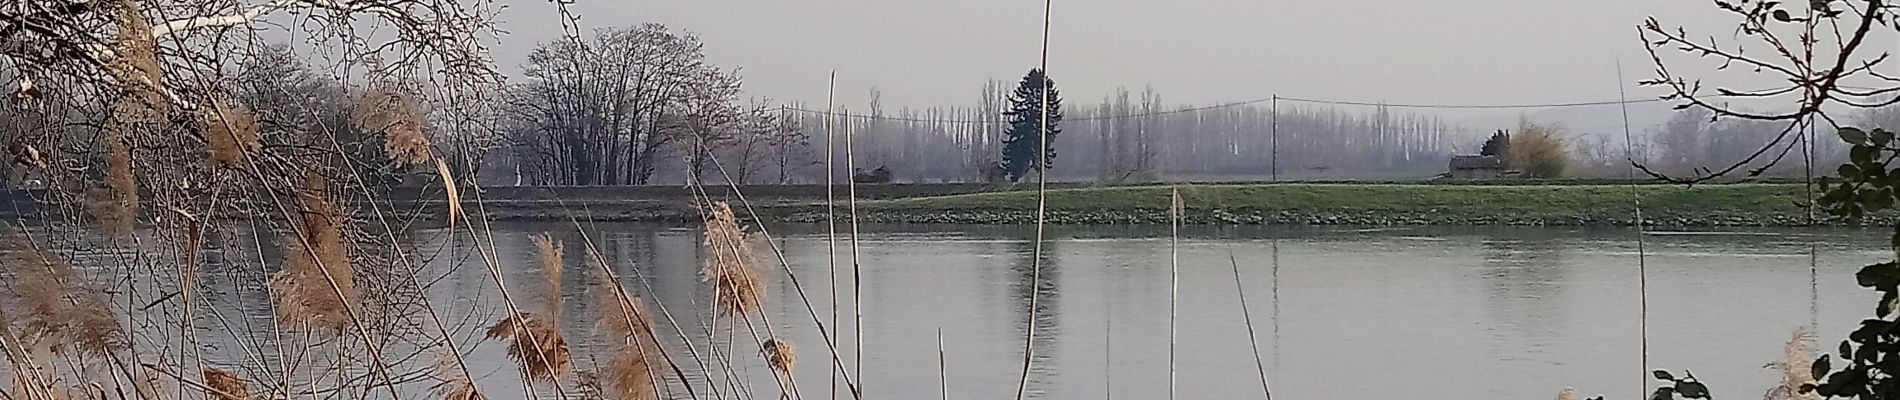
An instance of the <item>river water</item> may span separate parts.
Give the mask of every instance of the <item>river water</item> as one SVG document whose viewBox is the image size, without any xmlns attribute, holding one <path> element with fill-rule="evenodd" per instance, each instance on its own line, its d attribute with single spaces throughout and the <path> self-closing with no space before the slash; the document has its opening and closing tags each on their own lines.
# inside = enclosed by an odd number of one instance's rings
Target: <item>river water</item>
<svg viewBox="0 0 1900 400">
<path fill-rule="evenodd" d="M 1027 397 L 1045 399 L 1163 399 L 1172 388 L 1181 399 L 1260 399 L 1262 368 L 1278 398 L 1423 398 L 1548 399 L 1565 386 L 1627 400 L 1645 395 L 1642 270 L 1647 270 L 1647 358 L 1650 368 L 1691 371 L 1722 397 L 1755 397 L 1777 382 L 1779 372 L 1763 367 L 1782 359 L 1783 345 L 1797 329 L 1818 324 L 1819 349 L 1833 349 L 1860 318 L 1871 316 L 1876 296 L 1853 282 L 1858 267 L 1886 258 L 1881 230 L 1754 230 L 1738 232 L 1657 232 L 1643 237 L 1625 229 L 1499 228 L 1186 227 L 1173 245 L 1167 226 L 1050 227 L 1037 285 L 1031 226 L 864 225 L 856 250 L 862 291 L 852 291 L 850 242 L 838 242 L 838 287 L 834 291 L 823 226 L 777 225 L 771 233 L 791 268 L 783 268 L 765 245 L 757 246 L 767 272 L 767 315 L 772 334 L 791 340 L 798 350 L 797 385 L 804 399 L 831 398 L 831 357 L 813 319 L 840 333 L 841 360 L 873 399 L 940 399 L 942 386 L 954 400 L 1014 398 L 1021 375 L 1026 332 L 1035 336 Z M 582 240 L 594 240 L 629 289 L 672 317 L 661 323 L 669 347 L 703 399 L 709 390 L 775 399 L 779 390 L 742 326 L 732 340 L 734 383 L 715 372 L 710 385 L 700 365 L 719 365 L 706 346 L 710 292 L 697 273 L 701 236 L 696 227 L 607 223 L 577 230 L 570 224 L 498 224 L 492 228 L 500 267 L 517 294 L 539 282 L 528 234 L 548 229 L 569 243 L 564 325 L 579 368 L 588 369 L 597 350 L 591 331 L 595 306 L 584 293 L 593 272 L 578 262 Z M 450 271 L 448 264 L 475 254 L 464 243 L 447 245 L 428 295 L 458 332 L 475 332 L 496 319 L 501 306 L 490 273 L 471 262 Z M 493 398 L 525 396 L 502 344 L 469 335 L 470 365 Z M 719 352 L 726 353 L 730 319 L 715 326 Z M 860 329 L 849 306 L 855 296 L 863 308 Z M 833 326 L 833 292 L 845 308 Z M 691 341 L 701 362 L 678 350 Z M 1171 284 L 1171 260 L 1178 260 L 1178 285 Z M 672 382 L 671 395 L 684 399 L 683 384 Z"/>
</svg>

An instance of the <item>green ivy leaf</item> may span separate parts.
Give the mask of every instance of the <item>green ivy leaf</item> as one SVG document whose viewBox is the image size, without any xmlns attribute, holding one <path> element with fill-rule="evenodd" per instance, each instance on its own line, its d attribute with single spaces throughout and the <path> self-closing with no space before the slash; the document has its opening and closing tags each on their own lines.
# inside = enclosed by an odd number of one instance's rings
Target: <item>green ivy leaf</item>
<svg viewBox="0 0 1900 400">
<path fill-rule="evenodd" d="M 1863 287 L 1873 288 L 1883 291 L 1892 291 L 1896 286 L 1900 286 L 1900 266 L 1896 266 L 1894 262 L 1887 262 L 1864 267 L 1856 273 L 1857 283 Z"/>
<path fill-rule="evenodd" d="M 1773 12 L 1773 16 L 1777 21 L 1784 22 L 1791 22 L 1792 18 L 1790 14 L 1785 10 L 1776 10 Z"/>
<path fill-rule="evenodd" d="M 1659 380 L 1670 381 L 1674 381 L 1675 379 L 1672 374 L 1665 370 L 1658 369 L 1652 372 L 1655 377 Z"/>
<path fill-rule="evenodd" d="M 1883 318 L 1892 313 L 1897 300 L 1900 300 L 1900 296 L 1896 296 L 1896 293 L 1892 291 L 1885 291 L 1876 309 L 1876 316 Z M 1873 347 L 1863 345 L 1862 350 L 1867 351 Z M 1865 356 L 1861 356 L 1857 354 L 1857 358 L 1870 358 Z"/>
<path fill-rule="evenodd" d="M 1676 384 L 1676 391 L 1683 397 L 1689 399 L 1709 399 L 1709 393 L 1708 388 L 1700 382 L 1687 381 Z"/>
<path fill-rule="evenodd" d="M 1873 163 L 1878 153 L 1876 148 L 1870 146 L 1856 144 L 1850 150 L 1850 161 L 1855 165 L 1868 165 Z"/>
<path fill-rule="evenodd" d="M 1669 387 L 1659 387 L 1652 394 L 1649 399 L 1652 400 L 1674 400 L 1675 390 Z"/>
<path fill-rule="evenodd" d="M 1877 128 L 1870 135 L 1871 144 L 1877 147 L 1883 147 L 1891 143 L 1894 138 L 1894 133 L 1887 131 L 1883 129 Z"/>
<path fill-rule="evenodd" d="M 1819 380 L 1823 379 L 1830 370 L 1830 356 L 1825 354 L 1813 362 L 1810 372 L 1812 379 Z"/>
<path fill-rule="evenodd" d="M 1869 190 L 1862 193 L 1861 200 L 1868 212 L 1877 212 L 1889 207 L 1894 203 L 1893 194 L 1891 189 L 1884 188 L 1877 190 Z"/>
<path fill-rule="evenodd" d="M 1860 169 L 1852 164 L 1843 164 L 1837 169 L 1837 173 L 1844 179 L 1850 181 L 1855 181 L 1859 180 L 1860 174 Z"/>
<path fill-rule="evenodd" d="M 1900 251 L 1900 226 L 1895 227 L 1895 233 L 1891 237 L 1891 241 L 1890 245 L 1897 251 Z"/>
<path fill-rule="evenodd" d="M 1841 139 L 1849 144 L 1860 145 L 1866 144 L 1868 137 L 1867 133 L 1857 128 L 1847 127 L 1839 129 L 1838 134 Z"/>
</svg>

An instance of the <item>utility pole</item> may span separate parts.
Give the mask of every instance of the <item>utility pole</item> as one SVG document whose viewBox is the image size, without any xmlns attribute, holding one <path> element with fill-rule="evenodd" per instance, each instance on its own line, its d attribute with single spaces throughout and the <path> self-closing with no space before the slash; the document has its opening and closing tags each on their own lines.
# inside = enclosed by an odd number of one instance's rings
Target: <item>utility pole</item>
<svg viewBox="0 0 1900 400">
<path fill-rule="evenodd" d="M 1275 93 L 1271 99 L 1270 134 L 1270 141 L 1271 153 L 1270 158 L 1271 180 L 1277 182 L 1279 178 L 1278 156 L 1279 152 L 1278 147 L 1279 143 L 1278 136 L 1278 97 Z"/>
</svg>

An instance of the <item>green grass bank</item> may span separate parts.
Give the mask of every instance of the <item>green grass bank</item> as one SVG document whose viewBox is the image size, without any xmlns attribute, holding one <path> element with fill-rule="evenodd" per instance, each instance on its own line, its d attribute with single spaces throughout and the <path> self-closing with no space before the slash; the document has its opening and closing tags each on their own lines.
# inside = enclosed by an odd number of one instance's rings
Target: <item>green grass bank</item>
<svg viewBox="0 0 1900 400">
<path fill-rule="evenodd" d="M 1777 183 L 1698 185 L 1693 187 L 1673 185 L 1492 185 L 1304 184 L 1207 184 L 1179 186 L 1185 204 L 1184 222 L 1202 224 L 1442 225 L 1546 225 L 1599 226 L 1632 225 L 1638 198 L 1646 223 L 1661 226 L 1808 226 L 1804 185 Z M 1037 204 L 1035 191 L 1010 191 L 859 201 L 860 221 L 895 223 L 1017 224 L 1033 222 Z M 1061 224 L 1105 224 L 1168 223 L 1169 186 L 1134 186 L 1051 189 L 1047 199 L 1049 222 Z M 791 222 L 823 222 L 822 206 L 779 207 L 778 219 Z M 1866 223 L 1891 224 L 1891 216 L 1883 215 Z M 1823 220 L 1823 225 L 1845 222 Z"/>
</svg>

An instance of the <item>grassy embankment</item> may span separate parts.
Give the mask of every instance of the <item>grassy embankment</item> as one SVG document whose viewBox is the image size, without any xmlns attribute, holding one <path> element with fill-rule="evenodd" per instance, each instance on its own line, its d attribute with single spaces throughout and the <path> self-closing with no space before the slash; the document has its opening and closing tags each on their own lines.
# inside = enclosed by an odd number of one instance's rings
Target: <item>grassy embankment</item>
<svg viewBox="0 0 1900 400">
<path fill-rule="evenodd" d="M 1729 184 L 1688 187 L 1673 185 L 1577 185 L 1553 186 L 1288 184 L 1181 185 L 1188 223 L 1259 223 L 1387 225 L 1402 224 L 1485 225 L 1626 225 L 1633 221 L 1632 189 L 1642 200 L 1643 215 L 1651 224 L 1687 226 L 1784 226 L 1805 224 L 1807 213 L 1800 205 L 1806 197 L 1802 184 Z M 859 202 L 864 221 L 881 222 L 1004 224 L 1032 222 L 1037 200 L 1033 191 L 1009 191 Z M 1047 200 L 1051 223 L 1166 223 L 1170 186 L 1138 186 L 1052 189 Z M 823 217 L 805 209 L 781 217 L 796 221 Z"/>
</svg>

